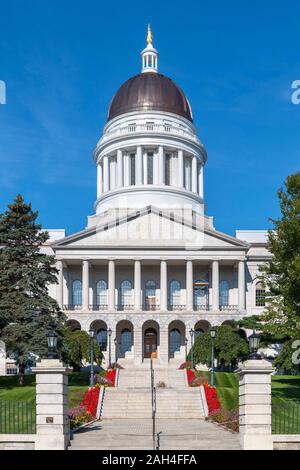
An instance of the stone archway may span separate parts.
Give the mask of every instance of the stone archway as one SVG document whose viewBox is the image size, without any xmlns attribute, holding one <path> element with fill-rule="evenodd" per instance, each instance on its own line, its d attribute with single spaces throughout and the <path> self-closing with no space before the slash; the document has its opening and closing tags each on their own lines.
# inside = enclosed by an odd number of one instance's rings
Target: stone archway
<svg viewBox="0 0 300 470">
<path fill-rule="evenodd" d="M 142 331 L 142 355 L 143 359 L 151 359 L 149 358 L 155 359 L 159 357 L 160 334 L 160 330 L 159 325 L 156 321 L 152 320 L 148 320 L 143 324 Z"/>
<path fill-rule="evenodd" d="M 185 348 L 186 328 L 184 323 L 180 320 L 174 320 L 169 324 L 168 331 L 168 343 L 169 359 L 175 358 L 179 358 L 184 360 L 185 356 Z"/>
<path fill-rule="evenodd" d="M 117 358 L 134 358 L 134 328 L 132 322 L 128 320 L 120 320 L 116 326 L 117 354 Z"/>
<path fill-rule="evenodd" d="M 201 320 L 197 322 L 194 327 L 194 339 L 195 339 L 202 334 L 207 332 L 210 330 L 211 326 L 211 325 L 208 321 L 204 320 Z"/>
<path fill-rule="evenodd" d="M 95 337 L 99 345 L 102 352 L 106 352 L 107 350 L 108 343 L 107 330 L 107 325 L 105 321 L 101 320 L 94 320 L 90 325 L 90 329 L 93 329 L 95 332 Z"/>
<path fill-rule="evenodd" d="M 79 331 L 81 330 L 81 326 L 80 322 L 74 319 L 71 319 L 66 321 L 66 325 L 72 332 Z"/>
</svg>

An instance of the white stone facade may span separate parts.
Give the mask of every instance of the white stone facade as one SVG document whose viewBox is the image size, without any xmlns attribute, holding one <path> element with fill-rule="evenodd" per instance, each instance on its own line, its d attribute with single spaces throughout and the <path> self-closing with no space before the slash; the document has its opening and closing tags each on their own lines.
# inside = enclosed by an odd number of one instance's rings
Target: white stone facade
<svg viewBox="0 0 300 470">
<path fill-rule="evenodd" d="M 111 358 L 133 357 L 137 364 L 150 356 L 165 364 L 174 357 L 183 360 L 191 341 L 190 329 L 200 333 L 213 326 L 262 311 L 256 284 L 260 265 L 270 257 L 266 247 L 266 231 L 239 231 L 234 238 L 214 229 L 213 218 L 205 215 L 204 190 L 204 168 L 207 158 L 206 150 L 198 137 L 192 121 L 174 112 L 166 112 L 158 109 L 144 110 L 139 109 L 121 114 L 109 120 L 94 152 L 94 158 L 97 170 L 97 195 L 94 215 L 88 217 L 87 229 L 67 237 L 63 231 L 50 231 L 50 243 L 44 249 L 55 255 L 59 272 L 58 285 L 51 287 L 50 292 L 67 315 L 71 328 L 96 329 L 100 343 L 105 349 L 106 333 L 110 329 Z M 157 51 L 149 44 L 142 54 L 144 76 L 157 72 Z M 153 59 L 144 59 L 145 55 L 153 54 Z"/>
</svg>

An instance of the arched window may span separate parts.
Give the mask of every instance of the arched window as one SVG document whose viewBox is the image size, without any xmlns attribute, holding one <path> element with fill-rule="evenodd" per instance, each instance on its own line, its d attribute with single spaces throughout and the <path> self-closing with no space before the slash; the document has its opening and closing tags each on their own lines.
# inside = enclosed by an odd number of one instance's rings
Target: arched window
<svg viewBox="0 0 300 470">
<path fill-rule="evenodd" d="M 181 346 L 181 334 L 179 330 L 180 329 L 175 328 L 170 331 L 170 353 L 173 354 L 175 353 L 173 352 L 179 351 Z"/>
<path fill-rule="evenodd" d="M 96 285 L 96 305 L 99 306 L 106 306 L 107 304 L 107 284 L 105 280 L 99 280 Z"/>
<path fill-rule="evenodd" d="M 225 307 L 229 305 L 229 285 L 228 281 L 224 280 L 222 280 L 219 285 L 219 301 L 220 307 Z"/>
<path fill-rule="evenodd" d="M 181 303 L 181 285 L 179 281 L 175 280 L 172 280 L 170 284 L 170 306 L 179 306 Z"/>
<path fill-rule="evenodd" d="M 132 346 L 132 331 L 127 328 L 124 328 L 121 333 L 120 350 L 121 354 L 123 354 L 131 350 Z"/>
<path fill-rule="evenodd" d="M 102 328 L 98 330 L 97 335 L 97 341 L 100 347 L 101 351 L 106 351 L 107 349 L 107 330 L 103 328 Z"/>
<path fill-rule="evenodd" d="M 264 307 L 265 305 L 265 297 L 266 293 L 265 286 L 263 282 L 260 281 L 256 283 L 255 290 L 255 305 L 258 307 Z"/>
<path fill-rule="evenodd" d="M 82 304 L 82 282 L 79 280 L 74 280 L 72 284 L 72 304 L 75 306 L 81 306 Z"/>
<path fill-rule="evenodd" d="M 132 301 L 132 285 L 130 281 L 129 280 L 125 280 L 121 282 L 121 305 L 122 307 L 129 306 L 131 305 Z"/>
<path fill-rule="evenodd" d="M 147 280 L 145 286 L 145 297 L 146 309 L 153 310 L 155 310 L 156 302 L 156 285 L 155 281 L 151 280 Z"/>
<path fill-rule="evenodd" d="M 201 307 L 205 308 L 209 306 L 209 288 L 207 280 L 203 280 L 199 279 L 201 280 L 196 280 L 194 283 L 194 302 L 195 308 L 201 308 Z"/>
</svg>

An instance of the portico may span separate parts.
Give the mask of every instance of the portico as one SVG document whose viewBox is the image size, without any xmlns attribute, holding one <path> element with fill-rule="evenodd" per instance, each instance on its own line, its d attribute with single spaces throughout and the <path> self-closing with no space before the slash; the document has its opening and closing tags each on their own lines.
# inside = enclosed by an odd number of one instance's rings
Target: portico
<svg viewBox="0 0 300 470">
<path fill-rule="evenodd" d="M 116 259 L 101 260 L 97 259 L 67 260 L 57 260 L 58 274 L 57 298 L 60 307 L 67 311 L 77 310 L 82 312 L 97 311 L 115 312 L 120 311 L 153 311 L 157 312 L 174 311 L 201 312 L 243 312 L 245 308 L 245 259 L 215 259 L 211 261 L 195 259 L 143 259 L 139 258 L 134 260 Z"/>
</svg>

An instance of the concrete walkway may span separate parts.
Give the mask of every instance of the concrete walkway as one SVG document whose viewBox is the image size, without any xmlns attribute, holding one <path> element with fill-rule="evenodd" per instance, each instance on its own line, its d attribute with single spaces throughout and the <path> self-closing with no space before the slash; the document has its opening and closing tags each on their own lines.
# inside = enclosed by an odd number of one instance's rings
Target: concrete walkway
<svg viewBox="0 0 300 470">
<path fill-rule="evenodd" d="M 96 422 L 76 433 L 75 433 L 71 442 L 70 450 L 149 450 L 153 449 L 152 433 L 152 419 L 105 419 L 102 421 Z M 232 433 L 214 424 L 201 419 L 180 420 L 172 419 L 158 419 L 156 425 L 156 433 L 160 433 L 160 450 L 236 450 L 240 449 L 238 434 Z"/>
</svg>

